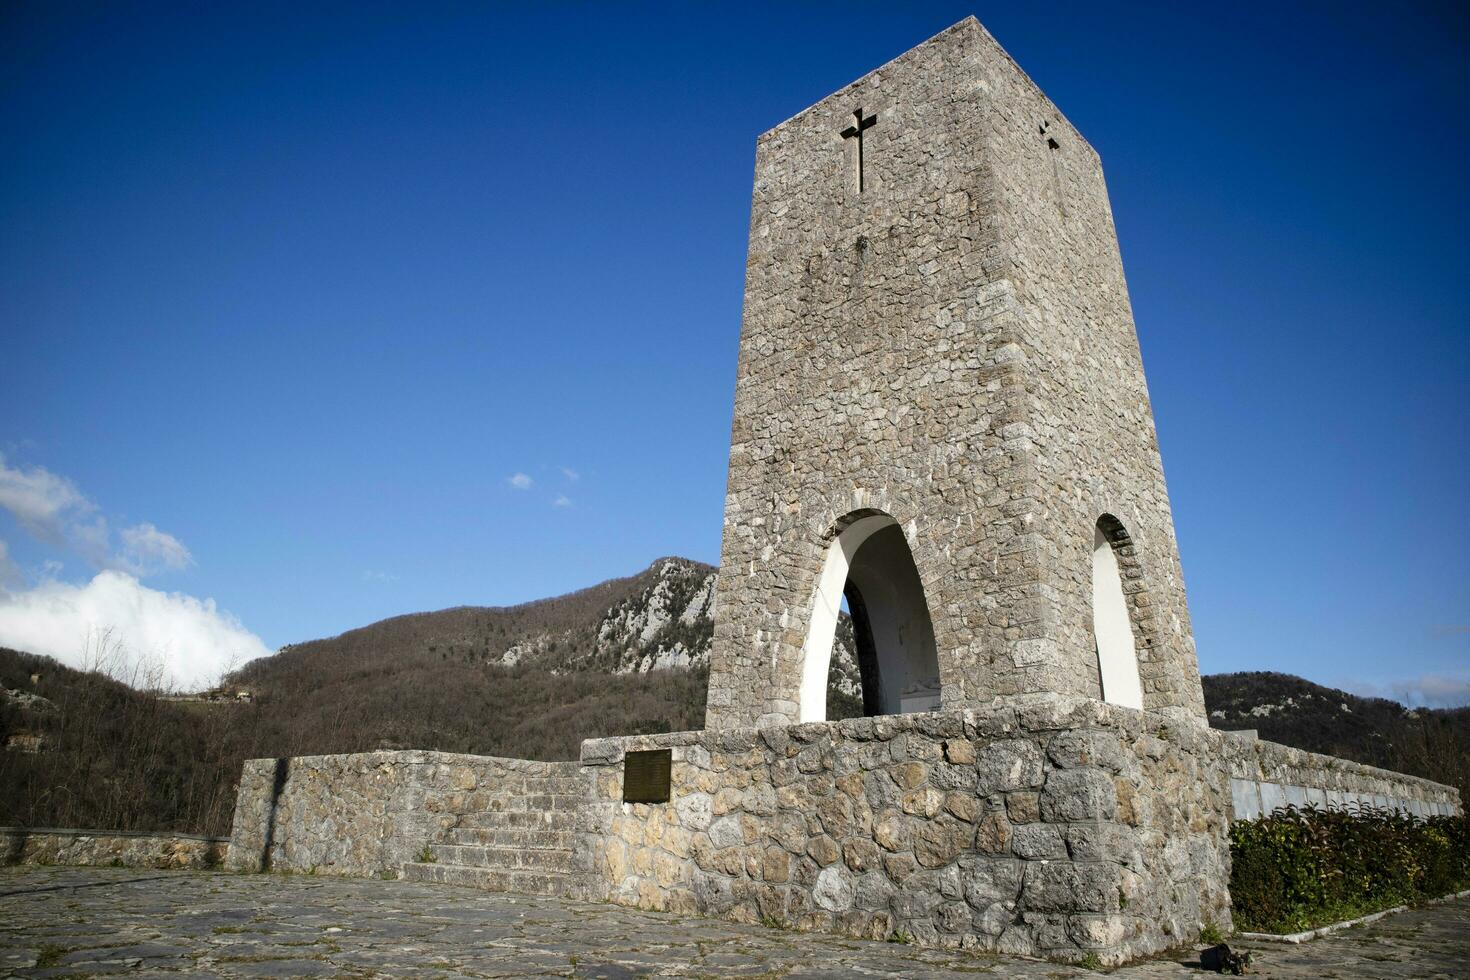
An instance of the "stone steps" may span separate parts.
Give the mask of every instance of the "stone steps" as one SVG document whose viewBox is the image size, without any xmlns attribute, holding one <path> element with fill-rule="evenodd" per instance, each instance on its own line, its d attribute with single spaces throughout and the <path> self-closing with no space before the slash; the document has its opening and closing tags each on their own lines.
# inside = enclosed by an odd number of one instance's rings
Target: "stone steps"
<svg viewBox="0 0 1470 980">
<path fill-rule="evenodd" d="M 446 843 L 456 845 L 475 845 L 495 847 L 513 847 L 533 849 L 559 849 L 570 850 L 575 847 L 578 835 L 575 830 L 553 829 L 535 829 L 524 827 L 502 828 L 456 828 L 448 831 Z"/>
<path fill-rule="evenodd" d="M 586 805 L 588 801 L 588 794 L 579 786 L 574 792 L 546 793 L 507 796 L 499 799 L 494 799 L 491 805 L 493 809 L 485 812 L 525 812 L 548 811 L 568 811 L 578 809 Z"/>
<path fill-rule="evenodd" d="M 491 797 L 501 797 L 507 801 L 526 798 L 533 798 L 549 796 L 575 796 L 584 799 L 588 794 L 588 785 L 580 780 L 529 780 L 530 785 L 517 785 L 510 787 L 503 787 L 491 793 Z"/>
<path fill-rule="evenodd" d="M 587 828 L 592 801 L 591 783 L 572 768 L 565 775 L 529 776 L 489 796 L 486 805 L 493 808 L 463 815 L 458 826 L 446 830 L 440 840 L 428 845 L 430 861 L 405 864 L 402 875 L 406 880 L 460 885 L 484 890 L 576 898 L 577 882 L 586 880 L 573 869 L 580 835 Z"/>
<path fill-rule="evenodd" d="M 587 778 L 576 774 L 563 776 L 528 777 L 513 784 L 520 793 L 527 794 L 550 793 L 582 793 L 588 785 Z"/>
<path fill-rule="evenodd" d="M 572 869 L 573 853 L 570 849 L 554 848 L 533 848 L 514 846 L 490 846 L 470 844 L 433 844 L 428 847 L 437 864 L 446 866 L 468 867 L 510 871 L 531 870 L 548 873 L 569 873 Z"/>
<path fill-rule="evenodd" d="M 508 827 L 533 827 L 540 830 L 576 830 L 578 818 L 587 806 L 587 796 L 554 795 L 550 796 L 520 796 L 506 800 L 500 810 L 488 810 L 466 815 L 460 821 L 461 827 L 485 827 L 485 829 L 498 830 Z"/>
<path fill-rule="evenodd" d="M 463 886 L 488 891 L 559 897 L 574 897 L 574 880 L 567 875 L 526 870 L 509 870 L 447 864 L 414 862 L 404 865 L 402 880 Z"/>
</svg>

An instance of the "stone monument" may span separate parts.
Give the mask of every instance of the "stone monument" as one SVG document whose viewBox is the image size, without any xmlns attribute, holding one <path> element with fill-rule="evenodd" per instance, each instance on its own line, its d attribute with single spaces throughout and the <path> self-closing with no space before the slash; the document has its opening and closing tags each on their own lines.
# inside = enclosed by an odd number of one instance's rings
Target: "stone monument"
<svg viewBox="0 0 1470 980">
<path fill-rule="evenodd" d="M 1183 718 L 1203 718 L 1203 700 L 1167 490 L 1105 182 L 1096 151 L 972 17 L 763 134 L 758 143 L 707 721 L 710 728 L 823 719 L 827 665 L 839 606 L 846 599 L 854 618 L 869 713 L 974 705 L 999 695 L 1048 692 L 1085 696 Z"/>
</svg>

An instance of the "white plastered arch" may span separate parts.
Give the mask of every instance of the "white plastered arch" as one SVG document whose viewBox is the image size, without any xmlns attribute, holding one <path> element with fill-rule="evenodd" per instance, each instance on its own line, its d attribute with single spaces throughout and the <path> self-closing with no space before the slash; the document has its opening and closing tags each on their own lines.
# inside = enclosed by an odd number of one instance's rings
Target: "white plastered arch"
<svg viewBox="0 0 1470 980">
<path fill-rule="evenodd" d="M 898 523 L 887 514 L 862 517 L 842 530 L 828 548 L 812 605 L 811 619 L 802 652 L 802 676 L 799 697 L 799 722 L 825 720 L 828 675 L 832 649 L 849 571 L 859 547 L 878 531 Z"/>
<path fill-rule="evenodd" d="M 1143 701 L 1134 634 L 1117 558 L 1112 544 L 1100 523 L 1095 526 L 1092 557 L 1092 606 L 1094 635 L 1098 657 L 1102 697 L 1106 702 L 1141 710 Z"/>
</svg>

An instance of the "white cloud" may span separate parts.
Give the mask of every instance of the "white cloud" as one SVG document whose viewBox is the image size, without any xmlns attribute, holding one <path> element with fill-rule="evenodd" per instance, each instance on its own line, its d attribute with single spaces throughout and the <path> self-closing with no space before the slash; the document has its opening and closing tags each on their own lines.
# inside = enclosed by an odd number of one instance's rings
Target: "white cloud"
<svg viewBox="0 0 1470 980">
<path fill-rule="evenodd" d="M 552 506 L 558 508 L 569 508 L 574 505 L 570 498 L 563 494 L 559 494 L 553 501 Z"/>
<path fill-rule="evenodd" d="M 1470 705 L 1470 674 L 1453 675 L 1423 674 L 1418 676 L 1384 680 L 1352 680 L 1343 685 L 1345 689 L 1366 697 L 1390 698 L 1410 707 L 1451 708 Z"/>
<path fill-rule="evenodd" d="M 0 540 L 0 590 L 20 584 L 25 580 L 20 568 L 9 558 L 7 544 L 4 540 Z"/>
<path fill-rule="evenodd" d="M 368 582 L 384 584 L 391 584 L 399 581 L 399 576 L 382 571 L 372 570 L 365 570 L 362 574 L 363 581 Z"/>
<path fill-rule="evenodd" d="M 1416 678 L 1394 681 L 1390 685 L 1396 699 L 1411 706 L 1424 706 L 1438 708 L 1460 707 L 1470 704 L 1470 678 L 1425 674 Z"/>
<path fill-rule="evenodd" d="M 68 479 L 37 466 L 11 468 L 0 453 L 0 507 L 10 512 L 24 529 L 46 543 L 69 547 L 97 569 L 118 569 L 134 575 L 147 576 L 163 571 L 179 570 L 193 564 L 193 557 L 181 541 L 147 522 L 123 529 L 118 535 L 122 546 L 114 552 L 111 527 L 99 508 Z"/>
<path fill-rule="evenodd" d="M 231 614 L 219 609 L 213 599 L 200 599 L 181 593 L 168 593 L 148 588 L 124 572 L 108 570 L 98 573 L 89 583 L 80 586 L 49 580 L 28 591 L 0 594 L 0 645 L 51 656 L 63 663 L 81 669 L 95 668 L 100 646 L 115 656 L 109 673 L 129 680 L 146 675 L 150 667 L 157 666 L 163 685 L 190 691 L 211 686 L 229 669 L 272 652 Z"/>
<path fill-rule="evenodd" d="M 527 490 L 533 485 L 534 481 L 530 476 L 522 472 L 517 472 L 506 481 L 513 487 L 519 490 Z"/>
<path fill-rule="evenodd" d="M 580 478 L 580 473 L 576 470 L 569 467 L 561 467 L 561 472 L 566 479 L 571 482 L 577 482 Z"/>
<path fill-rule="evenodd" d="M 119 534 L 123 544 L 118 560 L 125 570 L 137 575 L 146 575 L 163 570 L 179 570 L 193 564 L 193 558 L 187 548 L 175 537 L 158 529 L 149 522 L 124 529 Z"/>
<path fill-rule="evenodd" d="M 57 543 L 63 541 L 67 527 L 96 510 L 96 506 L 84 496 L 72 482 L 41 467 L 10 467 L 0 452 L 0 506 L 11 512 L 22 527 L 37 537 Z"/>
</svg>

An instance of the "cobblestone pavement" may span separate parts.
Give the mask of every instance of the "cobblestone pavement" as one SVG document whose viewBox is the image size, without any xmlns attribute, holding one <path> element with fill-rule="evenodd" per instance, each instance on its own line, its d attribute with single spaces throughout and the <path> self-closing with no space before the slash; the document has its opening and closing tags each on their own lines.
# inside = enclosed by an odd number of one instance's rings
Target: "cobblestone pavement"
<svg viewBox="0 0 1470 980">
<path fill-rule="evenodd" d="M 804 978 L 848 977 L 971 978 L 981 975 L 1034 978 L 1090 976 L 1084 969 L 1034 961 L 858 941 L 549 899 L 521 897 L 397 881 L 77 868 L 0 868 L 0 975 L 29 977 L 85 975 L 267 977 L 302 976 L 381 977 L 727 977 Z M 1397 915 L 1299 947 L 1240 943 L 1256 951 L 1256 974 L 1269 977 L 1463 977 L 1470 973 L 1470 899 Z M 1127 967 L 1113 975 L 1126 978 L 1203 977 L 1183 954 Z"/>
</svg>

